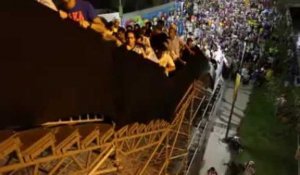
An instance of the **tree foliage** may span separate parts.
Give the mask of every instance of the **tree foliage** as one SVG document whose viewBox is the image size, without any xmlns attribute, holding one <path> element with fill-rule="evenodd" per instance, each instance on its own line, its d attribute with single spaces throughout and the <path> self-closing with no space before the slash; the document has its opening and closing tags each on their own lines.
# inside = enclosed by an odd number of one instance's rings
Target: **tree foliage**
<svg viewBox="0 0 300 175">
<path fill-rule="evenodd" d="M 274 102 L 277 107 L 276 114 L 279 120 L 288 125 L 293 129 L 295 129 L 300 133 L 300 89 L 292 85 L 290 81 L 288 84 L 288 78 L 290 74 L 290 68 L 293 63 L 293 57 L 289 54 L 288 50 L 293 47 L 293 41 L 291 40 L 291 36 L 292 28 L 286 25 L 286 19 L 287 18 L 283 17 L 277 28 L 275 30 L 273 34 L 278 38 L 280 38 L 279 42 L 275 42 L 271 40 L 270 42 L 266 44 L 266 51 L 270 47 L 278 47 L 279 52 L 276 56 L 277 64 L 275 64 L 273 68 L 276 75 L 267 83 L 267 97 Z"/>
</svg>

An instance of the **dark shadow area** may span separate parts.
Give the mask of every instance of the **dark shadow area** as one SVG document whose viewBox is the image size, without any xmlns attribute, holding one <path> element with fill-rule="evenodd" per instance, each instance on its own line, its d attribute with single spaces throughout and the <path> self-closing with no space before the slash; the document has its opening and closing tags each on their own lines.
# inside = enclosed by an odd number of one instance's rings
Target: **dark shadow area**
<svg viewBox="0 0 300 175">
<path fill-rule="evenodd" d="M 299 21 L 300 17 L 300 8 L 296 7 L 291 7 L 290 10 L 293 21 L 293 22 L 296 21 L 296 22 Z"/>
<path fill-rule="evenodd" d="M 113 43 L 102 40 L 98 33 L 80 28 L 75 22 L 61 20 L 58 14 L 32 0 L 9 0 L 1 3 L 0 12 L 6 26 L 0 28 L 1 51 L 0 62 L 0 113 L 1 121 L 0 128 L 31 127 L 46 122 L 90 113 L 95 114 L 102 114 L 115 121 L 119 127 L 134 122 L 148 122 L 153 119 L 161 118 L 171 120 L 176 106 L 191 83 L 204 71 L 209 67 L 203 54 L 199 52 L 194 56 L 187 56 L 188 64 L 169 78 L 165 76 L 164 70 L 157 65 L 142 58 L 133 52 L 129 52 L 117 47 Z"/>
</svg>

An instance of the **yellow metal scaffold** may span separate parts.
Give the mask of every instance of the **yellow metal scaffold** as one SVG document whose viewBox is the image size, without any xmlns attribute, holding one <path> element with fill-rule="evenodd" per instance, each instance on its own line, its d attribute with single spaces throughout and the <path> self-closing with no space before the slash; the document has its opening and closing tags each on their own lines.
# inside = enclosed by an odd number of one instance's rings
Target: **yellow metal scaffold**
<svg viewBox="0 0 300 175">
<path fill-rule="evenodd" d="M 190 87 L 178 105 L 174 119 L 171 123 L 163 120 L 154 120 L 147 124 L 142 124 L 136 123 L 127 125 L 120 129 L 116 129 L 114 125 L 101 123 L 98 119 L 88 119 L 86 123 L 84 120 L 67 122 L 66 121 L 50 122 L 38 128 L 18 132 L 10 131 L 0 131 L 0 174 L 17 175 L 42 175 L 46 174 L 53 175 L 62 175 L 66 174 L 79 175 L 102 175 L 106 174 L 113 175 L 137 175 L 186 174 L 190 160 L 190 145 L 194 142 L 192 130 L 192 126 L 195 125 L 195 120 L 201 121 L 201 115 L 198 115 L 203 102 L 207 97 L 201 88 L 202 86 L 200 81 L 195 81 Z"/>
</svg>

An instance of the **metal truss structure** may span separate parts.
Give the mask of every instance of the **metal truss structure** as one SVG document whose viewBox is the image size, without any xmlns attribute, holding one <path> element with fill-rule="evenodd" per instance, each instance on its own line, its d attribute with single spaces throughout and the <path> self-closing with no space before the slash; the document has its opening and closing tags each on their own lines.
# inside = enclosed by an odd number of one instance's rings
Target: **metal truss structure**
<svg viewBox="0 0 300 175">
<path fill-rule="evenodd" d="M 53 175 L 61 175 L 68 174 L 81 175 L 85 174 L 90 175 L 102 175 L 106 174 L 115 175 L 151 175 L 170 174 L 179 175 L 188 173 L 198 151 L 199 144 L 203 143 L 202 133 L 208 129 L 207 125 L 211 111 L 214 109 L 214 101 L 216 96 L 202 89 L 202 85 L 200 81 L 195 81 L 190 87 L 176 109 L 176 114 L 173 121 L 169 122 L 161 120 L 154 120 L 147 124 L 134 123 L 117 129 L 113 124 L 109 124 L 101 123 L 101 119 L 96 118 L 77 121 L 68 121 L 51 122 L 44 125 L 39 128 L 16 132 L 12 131 L 0 131 L 0 174 L 15 175 L 42 175 L 46 174 Z"/>
</svg>

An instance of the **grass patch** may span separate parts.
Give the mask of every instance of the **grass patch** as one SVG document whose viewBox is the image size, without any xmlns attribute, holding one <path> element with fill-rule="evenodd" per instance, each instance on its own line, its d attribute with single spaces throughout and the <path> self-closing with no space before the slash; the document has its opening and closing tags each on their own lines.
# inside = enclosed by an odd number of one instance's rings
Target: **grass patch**
<svg viewBox="0 0 300 175">
<path fill-rule="evenodd" d="M 243 120 L 239 130 L 242 142 L 245 146 L 245 150 L 241 154 L 234 158 L 235 162 L 243 163 L 252 160 L 256 162 L 256 175 L 297 175 L 297 162 L 294 157 L 297 146 L 297 134 L 294 127 L 293 128 L 288 125 L 281 123 L 275 115 L 275 107 L 272 101 L 272 97 L 280 95 L 282 88 L 280 83 L 284 80 L 289 66 L 288 61 L 287 51 L 289 47 L 286 42 L 279 42 L 271 40 L 266 41 L 266 48 L 276 46 L 279 51 L 277 58 L 279 58 L 275 71 L 278 82 L 274 81 L 274 91 L 273 93 L 272 88 L 268 87 L 255 88 L 251 96 L 245 115 L 246 116 Z M 292 30 L 286 26 L 286 20 L 284 15 L 283 19 L 273 32 L 273 36 L 277 36 L 279 38 L 287 38 Z M 284 5 L 290 2 L 295 2 L 298 0 L 279 0 L 278 3 L 279 4 L 278 8 L 283 12 L 285 12 Z M 295 96 L 300 93 L 300 88 L 294 88 L 289 91 L 289 95 Z"/>
<path fill-rule="evenodd" d="M 242 141 L 246 148 L 235 160 L 240 163 L 243 163 L 247 161 L 252 160 L 256 162 L 256 167 L 257 175 L 290 175 L 297 174 L 297 163 L 294 157 L 297 145 L 297 141 L 296 132 L 287 126 L 279 122 L 275 116 L 275 108 L 273 104 L 266 94 L 266 87 L 254 89 L 250 99 L 246 112 L 246 116 L 241 124 L 240 133 Z"/>
</svg>

